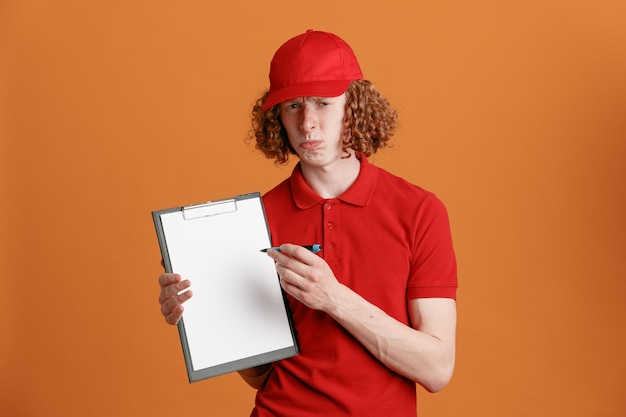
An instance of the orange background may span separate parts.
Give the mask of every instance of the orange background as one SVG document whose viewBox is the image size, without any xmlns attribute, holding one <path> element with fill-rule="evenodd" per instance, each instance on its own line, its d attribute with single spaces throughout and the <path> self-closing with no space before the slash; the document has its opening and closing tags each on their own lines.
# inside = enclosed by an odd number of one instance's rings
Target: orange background
<svg viewBox="0 0 626 417">
<path fill-rule="evenodd" d="M 0 1 L 1 92 L 0 133 L 2 290 L 0 294 L 0 415 L 13 417 L 56 416 L 246 416 L 255 394 L 234 374 L 189 385 L 176 329 L 163 323 L 157 302 L 160 256 L 150 211 L 253 191 L 265 192 L 290 173 L 291 167 L 277 168 L 245 143 L 250 105 L 266 86 L 270 56 L 283 41 L 310 28 L 336 32 L 353 46 L 366 74 L 401 112 L 401 125 L 394 146 L 373 158 L 374 163 L 438 193 L 449 208 L 460 269 L 458 362 L 454 379 L 444 391 L 433 396 L 419 389 L 420 416 L 512 417 L 517 416 L 626 416 L 625 258 L 626 240 L 626 3 L 620 0 L 550 0 L 519 2 L 404 1 L 230 2 L 186 1 Z"/>
</svg>

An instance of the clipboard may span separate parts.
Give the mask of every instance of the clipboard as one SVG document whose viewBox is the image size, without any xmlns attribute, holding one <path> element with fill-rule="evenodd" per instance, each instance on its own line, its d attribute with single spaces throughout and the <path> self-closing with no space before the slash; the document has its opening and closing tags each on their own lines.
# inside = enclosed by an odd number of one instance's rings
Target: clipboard
<svg viewBox="0 0 626 417">
<path fill-rule="evenodd" d="M 273 260 L 259 250 L 271 246 L 270 234 L 260 193 L 256 192 L 219 200 L 151 212 L 166 272 L 174 272 L 191 281 L 192 298 L 185 303 L 185 310 L 178 326 L 189 382 L 193 382 L 295 356 L 299 350 L 296 336 L 286 298 L 280 286 Z"/>
</svg>

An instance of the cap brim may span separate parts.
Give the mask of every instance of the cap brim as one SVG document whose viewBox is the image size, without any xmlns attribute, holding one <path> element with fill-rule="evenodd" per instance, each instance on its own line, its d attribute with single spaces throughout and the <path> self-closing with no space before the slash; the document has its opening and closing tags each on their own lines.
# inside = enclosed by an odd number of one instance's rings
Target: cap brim
<svg viewBox="0 0 626 417">
<path fill-rule="evenodd" d="M 344 93 L 353 80 L 328 80 L 326 81 L 318 81 L 295 84 L 270 92 L 263 106 L 263 111 L 266 111 L 275 105 L 285 101 L 300 97 L 337 97 Z"/>
</svg>

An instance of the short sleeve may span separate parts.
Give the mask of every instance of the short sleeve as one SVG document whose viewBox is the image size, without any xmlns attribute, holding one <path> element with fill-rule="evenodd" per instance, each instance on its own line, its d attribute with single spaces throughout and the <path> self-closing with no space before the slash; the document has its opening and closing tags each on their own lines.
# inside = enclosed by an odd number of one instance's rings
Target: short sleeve
<svg viewBox="0 0 626 417">
<path fill-rule="evenodd" d="M 456 299 L 456 292 L 458 287 L 457 268 L 456 258 L 452 241 L 449 218 L 445 206 L 434 194 L 425 200 L 418 210 L 411 266 L 407 292 L 407 299 L 424 298 L 449 298 Z"/>
</svg>

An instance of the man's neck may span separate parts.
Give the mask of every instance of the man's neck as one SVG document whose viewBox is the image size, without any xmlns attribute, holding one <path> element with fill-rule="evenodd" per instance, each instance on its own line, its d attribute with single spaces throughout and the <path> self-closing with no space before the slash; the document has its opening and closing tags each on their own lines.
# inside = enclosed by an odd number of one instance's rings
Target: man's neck
<svg viewBox="0 0 626 417">
<path fill-rule="evenodd" d="M 308 185 L 320 196 L 326 199 L 336 198 L 343 194 L 357 180 L 360 170 L 360 160 L 354 155 L 349 156 L 351 157 L 340 160 L 329 166 L 319 167 L 301 164 L 301 168 L 303 176 Z"/>
</svg>

